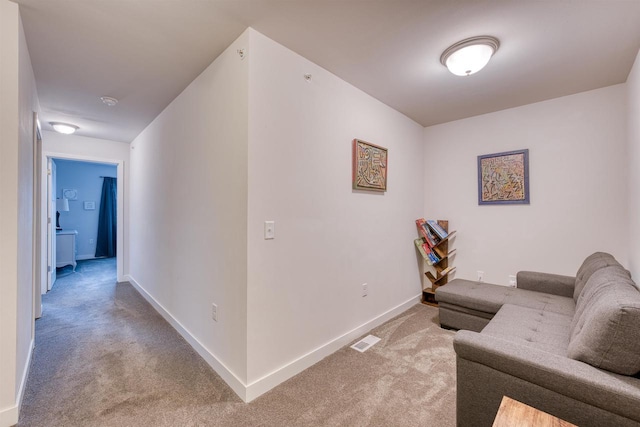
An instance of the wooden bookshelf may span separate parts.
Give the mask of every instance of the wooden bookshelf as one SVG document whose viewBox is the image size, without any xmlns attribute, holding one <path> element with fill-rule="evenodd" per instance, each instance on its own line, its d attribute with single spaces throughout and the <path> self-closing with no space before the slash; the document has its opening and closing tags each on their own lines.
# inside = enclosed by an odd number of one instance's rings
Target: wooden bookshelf
<svg viewBox="0 0 640 427">
<path fill-rule="evenodd" d="M 423 256 L 423 258 L 430 266 L 433 271 L 426 271 L 425 274 L 429 282 L 423 288 L 422 303 L 433 306 L 437 306 L 437 302 L 435 298 L 435 292 L 437 288 L 444 285 L 448 282 L 449 276 L 455 271 L 455 267 L 450 266 L 450 259 L 456 253 L 456 249 L 449 250 L 449 244 L 451 239 L 456 233 L 456 231 L 449 232 L 448 220 L 438 220 L 437 223 L 448 233 L 447 237 L 441 240 L 433 246 L 432 251 L 441 259 L 437 262 L 431 263 L 429 259 Z"/>
</svg>

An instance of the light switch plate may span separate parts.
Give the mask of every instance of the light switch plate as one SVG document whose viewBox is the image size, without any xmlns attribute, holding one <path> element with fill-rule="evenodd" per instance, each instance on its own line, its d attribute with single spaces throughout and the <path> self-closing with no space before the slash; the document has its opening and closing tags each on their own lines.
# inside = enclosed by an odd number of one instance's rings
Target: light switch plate
<svg viewBox="0 0 640 427">
<path fill-rule="evenodd" d="M 275 238 L 275 221 L 265 221 L 264 226 L 264 239 L 266 240 Z"/>
</svg>

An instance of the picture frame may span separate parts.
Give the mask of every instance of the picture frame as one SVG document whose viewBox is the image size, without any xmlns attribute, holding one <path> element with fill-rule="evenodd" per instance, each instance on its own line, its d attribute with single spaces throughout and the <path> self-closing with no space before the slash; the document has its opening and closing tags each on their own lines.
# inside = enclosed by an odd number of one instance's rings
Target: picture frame
<svg viewBox="0 0 640 427">
<path fill-rule="evenodd" d="M 62 192 L 62 197 L 71 200 L 77 200 L 78 194 L 78 190 L 76 189 L 63 189 Z"/>
<path fill-rule="evenodd" d="M 353 139 L 353 146 L 352 188 L 355 190 L 362 190 L 384 192 L 387 190 L 388 161 L 388 149 L 359 139 Z"/>
<path fill-rule="evenodd" d="M 477 156 L 478 178 L 478 205 L 525 204 L 530 204 L 529 179 L 529 149 L 518 150 Z"/>
</svg>

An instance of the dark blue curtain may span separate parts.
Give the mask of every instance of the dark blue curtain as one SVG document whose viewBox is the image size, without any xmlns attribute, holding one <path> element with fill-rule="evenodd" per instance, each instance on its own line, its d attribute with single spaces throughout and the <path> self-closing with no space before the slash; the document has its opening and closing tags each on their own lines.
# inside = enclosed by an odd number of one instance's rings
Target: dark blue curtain
<svg viewBox="0 0 640 427">
<path fill-rule="evenodd" d="M 97 240 L 95 257 L 116 257 L 117 214 L 117 182 L 116 178 L 104 177 L 100 207 Z"/>
</svg>

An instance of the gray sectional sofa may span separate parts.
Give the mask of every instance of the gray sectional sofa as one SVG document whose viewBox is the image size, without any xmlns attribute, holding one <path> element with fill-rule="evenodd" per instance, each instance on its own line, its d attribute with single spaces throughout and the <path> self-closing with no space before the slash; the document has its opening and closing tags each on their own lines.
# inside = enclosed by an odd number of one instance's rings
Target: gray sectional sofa
<svg viewBox="0 0 640 427">
<path fill-rule="evenodd" d="M 517 277 L 518 288 L 514 288 L 457 279 L 436 290 L 441 326 L 459 330 L 453 342 L 457 357 L 457 426 L 491 426 L 503 396 L 505 395 L 580 426 L 640 426 L 640 293 L 630 274 L 608 253 L 595 253 L 586 259 L 574 277 L 520 271 Z"/>
</svg>

